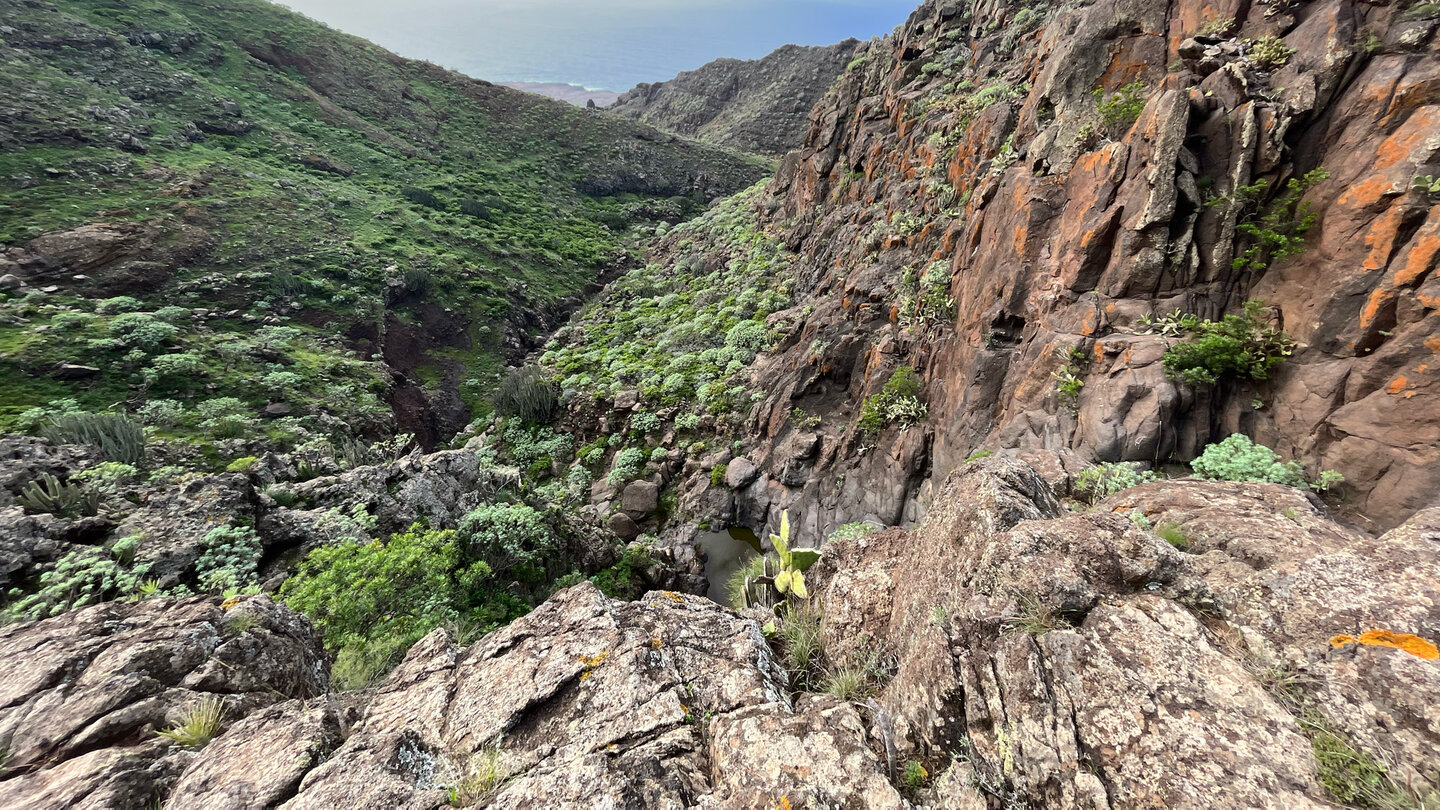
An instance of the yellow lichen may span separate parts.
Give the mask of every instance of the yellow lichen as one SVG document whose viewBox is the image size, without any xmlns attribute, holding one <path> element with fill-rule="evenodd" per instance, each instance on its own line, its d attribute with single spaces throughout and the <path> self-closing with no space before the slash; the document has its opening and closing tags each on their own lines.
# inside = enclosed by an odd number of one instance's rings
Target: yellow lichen
<svg viewBox="0 0 1440 810">
<path fill-rule="evenodd" d="M 662 593 L 665 598 L 675 603 L 682 604 L 686 601 L 683 595 L 672 591 L 666 591 Z"/>
<path fill-rule="evenodd" d="M 226 599 L 222 602 L 222 609 L 227 611 L 238 605 L 241 600 L 239 596 L 233 596 Z"/>
<path fill-rule="evenodd" d="M 590 656 L 581 656 L 576 659 L 583 665 L 583 670 L 580 679 L 581 682 L 588 680 L 593 674 L 595 670 L 605 662 L 608 658 L 608 652 L 603 652 Z"/>
<path fill-rule="evenodd" d="M 1338 649 L 1355 644 L 1370 646 L 1381 646 L 1395 648 L 1420 658 L 1428 660 L 1440 659 L 1440 648 L 1435 644 L 1421 637 L 1407 633 L 1396 633 L 1389 630 L 1376 628 L 1365 632 L 1358 637 L 1342 634 L 1332 637 L 1329 642 L 1332 648 Z"/>
<path fill-rule="evenodd" d="M 660 650 L 663 646 L 663 639 L 659 636 L 652 636 L 650 640 L 650 645 L 653 650 Z"/>
<path fill-rule="evenodd" d="M 783 794 L 776 806 L 776 810 L 792 810 L 792 806 L 788 799 L 788 796 L 783 796 Z"/>
</svg>

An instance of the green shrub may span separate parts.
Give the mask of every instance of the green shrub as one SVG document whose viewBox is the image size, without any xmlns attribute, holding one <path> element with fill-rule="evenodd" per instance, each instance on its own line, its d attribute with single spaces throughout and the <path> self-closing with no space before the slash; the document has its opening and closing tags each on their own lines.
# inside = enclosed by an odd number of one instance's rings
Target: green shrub
<svg viewBox="0 0 1440 810">
<path fill-rule="evenodd" d="M 97 448 L 107 460 L 135 465 L 144 462 L 146 440 L 143 428 L 124 414 L 77 412 L 54 416 L 41 431 L 45 438 L 57 444 L 84 444 Z"/>
<path fill-rule="evenodd" d="M 1196 475 L 1213 480 L 1269 482 L 1304 488 L 1311 486 L 1307 481 L 1302 467 L 1295 461 L 1284 461 L 1270 448 L 1257 444 L 1243 434 L 1234 434 L 1221 442 L 1207 446 L 1198 459 L 1191 463 Z"/>
<path fill-rule="evenodd" d="M 1144 82 L 1136 81 L 1124 86 L 1118 92 L 1106 96 L 1102 88 L 1097 88 L 1093 91 L 1098 111 L 1105 129 L 1111 134 L 1117 136 L 1123 134 L 1138 118 L 1146 105 Z"/>
<path fill-rule="evenodd" d="M 507 575 L 532 583 L 538 582 L 549 560 L 559 548 L 559 539 L 540 512 L 526 504 L 484 504 L 468 513 L 460 522 L 459 535 L 468 557 L 482 561 L 495 576 Z"/>
<path fill-rule="evenodd" d="M 607 477 L 607 482 L 617 487 L 627 483 L 638 477 L 644 466 L 646 459 L 644 451 L 639 448 L 627 447 L 617 453 L 612 469 Z"/>
<path fill-rule="evenodd" d="M 130 571 L 106 550 L 95 548 L 86 548 L 69 553 L 58 561 L 54 568 L 39 575 L 39 591 L 28 595 L 16 587 L 7 594 L 13 602 L 3 613 L 7 620 L 43 619 L 74 609 L 97 603 L 116 595 L 134 591 L 147 569 L 143 567 Z"/>
<path fill-rule="evenodd" d="M 118 296 L 99 301 L 96 305 L 95 309 L 97 313 L 107 315 L 138 311 L 142 306 L 141 302 L 131 296 Z"/>
<path fill-rule="evenodd" d="M 1102 462 L 1084 469 L 1077 477 L 1075 483 L 1075 490 L 1090 503 L 1095 503 L 1111 495 L 1132 487 L 1155 480 L 1155 474 L 1134 462 Z"/>
<path fill-rule="evenodd" d="M 429 191 L 421 188 L 411 186 L 402 188 L 401 195 L 411 202 L 431 209 L 443 211 L 445 207 L 443 202 L 436 195 Z"/>
<path fill-rule="evenodd" d="M 129 312 L 118 316 L 111 320 L 108 326 L 110 333 L 130 347 L 149 352 L 178 335 L 179 331 L 178 327 L 160 320 L 149 314 L 134 312 Z"/>
<path fill-rule="evenodd" d="M 1229 36 L 1230 32 L 1234 30 L 1237 20 L 1233 17 L 1217 18 L 1207 19 L 1202 25 L 1198 32 L 1199 36 L 1214 37 L 1224 37 Z"/>
<path fill-rule="evenodd" d="M 728 471 L 728 465 L 724 464 L 717 464 L 711 469 L 710 480 L 712 485 L 717 486 L 724 486 L 726 475 Z"/>
<path fill-rule="evenodd" d="M 137 414 L 145 424 L 164 427 L 172 427 L 182 423 L 185 415 L 185 408 L 183 404 L 174 400 L 162 399 L 157 399 L 148 402 L 138 410 Z"/>
<path fill-rule="evenodd" d="M 1200 321 L 1186 340 L 1172 347 L 1164 354 L 1163 363 L 1169 375 L 1191 384 L 1211 384 L 1225 378 L 1263 380 L 1293 352 L 1293 342 L 1285 331 L 1268 326 L 1261 301 L 1246 302 L 1243 316 L 1227 315 L 1220 321 Z"/>
<path fill-rule="evenodd" d="M 535 423 L 549 423 L 559 404 L 554 386 L 543 370 L 536 366 L 526 366 L 512 371 L 502 382 L 493 397 L 493 406 L 498 414 L 508 417 L 518 417 L 525 421 Z"/>
<path fill-rule="evenodd" d="M 1250 244 L 1232 260 L 1233 269 L 1263 271 L 1280 260 L 1304 252 L 1306 233 L 1313 228 L 1318 216 L 1302 198 L 1307 191 L 1330 176 L 1328 171 L 1319 167 L 1298 178 L 1288 179 L 1283 192 L 1259 214 L 1258 203 L 1269 192 L 1269 180 L 1262 179 L 1250 185 L 1239 187 L 1233 197 L 1219 196 L 1207 202 L 1207 206 L 1240 210 L 1236 232 L 1250 237 Z"/>
<path fill-rule="evenodd" d="M 654 563 L 645 547 L 637 543 L 626 547 L 617 563 L 591 576 L 590 580 L 597 588 L 610 597 L 626 600 L 634 600 L 643 596 L 645 589 L 643 574 Z"/>
<path fill-rule="evenodd" d="M 892 374 L 880 391 L 869 397 L 863 405 L 858 424 L 864 433 L 878 433 L 889 425 L 897 425 L 903 429 L 922 421 L 928 416 L 928 408 L 919 398 L 921 383 L 913 368 L 909 366 L 901 366 Z"/>
<path fill-rule="evenodd" d="M 908 789 L 914 791 L 922 789 L 927 783 L 929 779 L 929 773 L 918 760 L 910 760 L 906 763 L 901 783 Z"/>
<path fill-rule="evenodd" d="M 201 543 L 202 552 L 196 563 L 196 576 L 204 589 L 216 592 L 248 586 L 254 583 L 262 551 L 261 541 L 253 529 L 246 527 L 215 527 L 206 534 Z"/>
<path fill-rule="evenodd" d="M 760 352 L 769 346 L 768 332 L 763 324 L 752 320 L 737 322 L 725 335 L 725 345 L 730 348 L 742 349 L 751 352 Z"/>
<path fill-rule="evenodd" d="M 861 539 L 877 531 L 877 527 L 865 522 L 852 522 L 838 527 L 827 537 L 827 542 L 841 542 Z"/>
<path fill-rule="evenodd" d="M 296 574 L 286 581 L 280 592 L 286 604 L 314 619 L 328 648 L 337 651 L 337 679 L 352 687 L 370 682 L 392 666 L 412 643 L 444 622 L 466 616 L 486 625 L 513 617 L 512 602 L 496 598 L 487 588 L 492 573 L 486 563 L 466 558 L 455 531 L 428 531 L 418 524 L 386 540 L 318 547 L 301 562 Z"/>
<path fill-rule="evenodd" d="M 1248 42 L 1250 47 L 1249 56 L 1256 66 L 1268 70 L 1275 70 L 1285 66 L 1296 51 L 1274 35 L 1264 35 L 1257 40 Z"/>
</svg>

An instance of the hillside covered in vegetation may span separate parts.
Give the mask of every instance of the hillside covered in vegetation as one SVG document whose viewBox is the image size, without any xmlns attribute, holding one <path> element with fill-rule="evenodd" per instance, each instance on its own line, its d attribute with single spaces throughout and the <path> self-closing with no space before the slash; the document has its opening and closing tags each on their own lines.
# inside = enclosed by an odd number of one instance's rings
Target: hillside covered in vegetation
<svg viewBox="0 0 1440 810">
<path fill-rule="evenodd" d="M 373 442 L 406 431 L 432 447 L 483 413 L 499 372 L 596 283 L 628 266 L 636 237 L 651 227 L 692 216 L 713 198 L 749 185 L 766 170 L 763 163 L 403 59 L 261 0 L 33 3 L 7 0 L 0 7 L 0 275 L 7 277 L 0 337 L 0 428 L 32 429 L 45 411 L 125 409 L 166 434 L 190 439 L 218 462 L 320 440 Z"/>
</svg>

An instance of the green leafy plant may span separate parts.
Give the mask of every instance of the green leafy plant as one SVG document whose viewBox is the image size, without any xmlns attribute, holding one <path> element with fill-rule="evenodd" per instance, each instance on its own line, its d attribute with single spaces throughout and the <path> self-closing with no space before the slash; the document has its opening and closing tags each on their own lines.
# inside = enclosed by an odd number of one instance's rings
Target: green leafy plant
<svg viewBox="0 0 1440 810">
<path fill-rule="evenodd" d="M 1286 332 L 1269 325 L 1261 301 L 1246 302 L 1243 315 L 1227 315 L 1220 321 L 1200 321 L 1186 340 L 1168 349 L 1162 359 L 1168 374 L 1190 384 L 1212 384 L 1224 378 L 1263 380 L 1293 352 L 1293 342 Z"/>
<path fill-rule="evenodd" d="M 543 514 L 527 504 L 490 503 L 482 505 L 468 513 L 460 522 L 458 533 L 469 558 L 483 561 L 488 574 L 510 576 L 532 584 L 542 580 L 547 561 L 559 550 L 559 539 L 547 522 Z"/>
<path fill-rule="evenodd" d="M 202 552 L 195 564 L 196 575 L 203 588 L 210 591 L 222 591 L 228 588 L 239 588 L 253 583 L 262 554 L 261 540 L 254 530 L 248 527 L 229 526 L 215 528 L 206 533 L 201 543 Z"/>
<path fill-rule="evenodd" d="M 1061 401 L 1073 410 L 1078 408 L 1079 397 L 1085 385 L 1082 375 L 1089 364 L 1089 355 L 1079 348 L 1072 348 L 1063 354 L 1064 360 L 1060 368 L 1051 374 L 1055 381 L 1056 391 Z"/>
<path fill-rule="evenodd" d="M 922 790 L 929 781 L 929 774 L 920 761 L 914 759 L 907 761 L 900 781 L 904 787 L 912 791 Z"/>
<path fill-rule="evenodd" d="M 1286 258 L 1304 252 L 1305 235 L 1312 229 L 1318 218 L 1308 201 L 1302 199 L 1307 191 L 1330 176 L 1326 169 L 1318 167 L 1297 178 L 1289 178 L 1282 193 L 1259 213 L 1257 204 L 1269 192 L 1269 180 L 1263 179 L 1237 189 L 1233 197 L 1215 197 L 1206 205 L 1240 209 L 1241 214 L 1236 227 L 1237 232 L 1250 238 L 1250 244 L 1238 252 L 1231 264 L 1235 269 L 1261 271 Z"/>
<path fill-rule="evenodd" d="M 1102 462 L 1086 468 L 1076 478 L 1075 489 L 1088 502 L 1095 503 L 1121 491 L 1155 480 L 1156 476 L 1152 471 L 1144 469 L 1137 462 Z"/>
<path fill-rule="evenodd" d="M 71 552 L 59 560 L 52 569 L 42 573 L 39 578 L 39 590 L 28 595 L 18 588 L 12 588 L 7 594 L 13 602 L 4 612 L 9 620 L 43 619 L 74 609 L 98 603 L 117 594 L 125 594 L 136 590 L 139 578 L 148 571 L 144 565 L 129 571 L 105 549 L 85 548 Z"/>
<path fill-rule="evenodd" d="M 1267 34 L 1254 41 L 1247 41 L 1249 58 L 1258 67 L 1268 70 L 1275 70 L 1285 66 L 1296 51 L 1276 36 Z"/>
<path fill-rule="evenodd" d="M 1427 194 L 1432 195 L 1440 194 L 1440 177 L 1433 175 L 1428 175 L 1424 176 L 1416 176 L 1412 181 L 1412 188 L 1418 189 Z"/>
<path fill-rule="evenodd" d="M 36 513 L 48 513 L 63 517 L 93 516 L 97 514 L 100 500 L 98 493 L 75 483 L 61 483 L 53 474 L 43 473 L 39 481 L 29 481 L 21 491 L 16 501 L 28 511 Z"/>
<path fill-rule="evenodd" d="M 713 486 L 724 486 L 726 475 L 728 471 L 728 465 L 724 464 L 717 464 L 711 470 L 710 477 L 710 481 Z"/>
<path fill-rule="evenodd" d="M 1229 36 L 1236 26 L 1236 19 L 1232 17 L 1216 17 L 1205 20 L 1198 32 L 1199 36 L 1221 38 Z"/>
<path fill-rule="evenodd" d="M 514 600 L 496 592 L 488 563 L 468 557 L 455 530 L 428 531 L 418 524 L 383 541 L 351 542 L 314 549 L 300 564 L 299 569 L 281 588 L 281 598 L 291 607 L 314 619 L 328 648 L 337 651 L 337 680 L 347 687 L 369 684 L 389 669 L 415 640 L 447 621 L 465 617 L 480 626 L 492 626 L 524 611 Z"/>
<path fill-rule="evenodd" d="M 781 595 L 792 595 L 801 599 L 808 599 L 809 596 L 804 577 L 804 571 L 808 570 L 821 556 L 820 549 L 792 548 L 788 512 L 782 512 L 780 534 L 770 534 L 770 540 L 778 556 L 779 566 L 773 583 Z"/>
<path fill-rule="evenodd" d="M 1137 81 L 1126 85 L 1113 94 L 1105 95 L 1103 88 L 1096 88 L 1092 93 L 1096 101 L 1096 106 L 1105 130 L 1113 136 L 1117 136 L 1128 130 L 1143 111 L 1146 103 L 1144 82 Z"/>
<path fill-rule="evenodd" d="M 1234 434 L 1219 443 L 1208 445 L 1191 466 L 1198 476 L 1214 480 L 1268 482 L 1318 490 L 1330 488 L 1343 481 L 1343 476 L 1334 471 L 1324 471 L 1316 482 L 1308 481 L 1301 466 L 1296 462 L 1282 460 L 1272 449 L 1254 442 L 1244 434 Z"/>
<path fill-rule="evenodd" d="M 928 418 L 928 407 L 918 398 L 922 386 L 912 366 L 902 366 L 895 370 L 881 389 L 865 400 L 858 423 L 862 432 L 874 434 L 891 425 L 899 426 L 903 430 Z"/>
<path fill-rule="evenodd" d="M 206 696 L 187 710 L 179 724 L 173 728 L 157 731 L 157 734 L 168 739 L 173 743 L 188 748 L 202 748 L 218 735 L 223 727 L 227 708 L 225 703 L 218 697 Z"/>
</svg>

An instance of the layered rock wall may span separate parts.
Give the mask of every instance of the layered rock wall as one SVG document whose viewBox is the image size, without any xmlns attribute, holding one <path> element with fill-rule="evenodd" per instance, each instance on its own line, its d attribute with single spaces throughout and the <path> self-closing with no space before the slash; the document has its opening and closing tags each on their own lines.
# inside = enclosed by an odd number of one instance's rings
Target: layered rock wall
<svg viewBox="0 0 1440 810">
<path fill-rule="evenodd" d="M 800 255 L 796 296 L 804 318 L 755 374 L 769 394 L 749 423 L 759 443 L 748 455 L 767 473 L 741 492 L 742 521 L 774 525 L 782 508 L 805 514 L 815 534 L 849 521 L 905 522 L 918 518 L 946 472 L 980 449 L 1061 452 L 1070 473 L 1092 461 L 1186 462 L 1210 442 L 1241 431 L 1308 466 L 1344 473 L 1348 506 L 1386 528 L 1440 497 L 1440 389 L 1436 388 L 1440 342 L 1440 200 L 1422 182 L 1440 173 L 1440 21 L 1428 6 L 1378 6 L 1339 0 L 1283 4 L 1102 2 L 1046 15 L 1004 4 L 929 2 L 816 106 L 805 146 L 786 158 L 759 214 Z M 1216 320 L 1248 300 L 1263 301 L 1268 319 L 1298 341 L 1294 354 L 1269 379 L 1186 386 L 1167 376 L 1160 359 L 1179 338 L 1145 329 L 1140 319 L 1181 311 Z M 859 406 L 900 365 L 913 365 L 923 377 L 930 418 L 914 428 L 866 438 L 855 427 Z M 1320 168 L 1329 176 L 1306 190 L 1282 229 L 1314 216 L 1299 253 L 1271 262 L 1235 263 L 1257 241 L 1241 226 L 1277 206 L 1288 184 Z M 939 292 L 954 308 L 918 306 L 905 276 L 928 270 L 949 275 Z M 1073 403 L 1057 392 L 1056 375 L 1068 366 L 1085 382 Z M 1140 88 L 1133 122 L 1115 111 L 1131 86 Z M 787 419 L 795 406 L 823 418 L 818 430 Z M 796 436 L 814 432 L 819 443 L 803 459 L 793 453 Z M 1268 190 L 1250 207 L 1236 201 L 1262 180 Z"/>
</svg>

